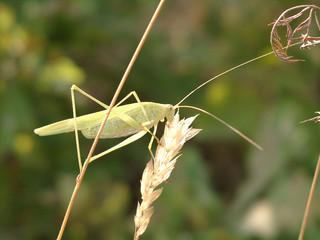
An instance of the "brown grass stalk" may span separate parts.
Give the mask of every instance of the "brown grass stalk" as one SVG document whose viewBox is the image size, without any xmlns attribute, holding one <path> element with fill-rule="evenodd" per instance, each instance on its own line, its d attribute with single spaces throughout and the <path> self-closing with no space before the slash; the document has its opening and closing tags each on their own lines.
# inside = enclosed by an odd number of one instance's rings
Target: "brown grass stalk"
<svg viewBox="0 0 320 240">
<path fill-rule="evenodd" d="M 130 61 L 122 78 L 110 103 L 100 127 L 96 136 L 89 151 L 88 155 L 84 163 L 82 168 L 80 167 L 81 170 L 77 178 L 75 187 L 70 200 L 62 222 L 57 238 L 57 240 L 61 240 L 72 209 L 75 200 L 81 184 L 92 156 L 99 140 L 100 136 L 109 116 L 111 111 L 115 104 L 119 95 L 128 76 L 144 44 L 144 43 L 148 36 L 164 4 L 165 0 L 161 0 L 158 5 L 144 33 Z"/>
<path fill-rule="evenodd" d="M 141 183 L 141 189 L 140 187 L 142 202 L 138 204 L 136 214 L 134 218 L 135 228 L 134 240 L 138 240 L 140 236 L 144 233 L 148 225 L 154 210 L 152 204 L 158 198 L 162 192 L 162 188 L 156 189 L 159 185 L 168 179 L 172 171 L 179 156 L 178 154 L 185 142 L 193 137 L 202 130 L 198 129 L 188 128 L 197 116 L 186 119 L 179 120 L 179 115 L 176 114 L 173 121 L 166 124 L 163 137 L 160 139 L 160 143 L 158 145 L 154 159 L 149 161 L 143 173 Z"/>
<path fill-rule="evenodd" d="M 303 240 L 305 231 L 311 206 L 313 197 L 315 190 L 317 179 L 319 175 L 320 167 L 320 157 L 319 155 L 315 172 L 313 178 L 312 184 L 310 190 L 308 200 L 307 202 L 305 211 L 299 235 L 298 240 Z"/>
<path fill-rule="evenodd" d="M 310 190 L 308 200 L 307 202 L 305 211 L 301 226 L 299 235 L 298 240 L 303 240 L 305 231 L 306 229 L 308 218 L 310 211 L 311 206 L 313 197 L 315 190 L 317 179 L 319 175 L 320 169 L 320 157 L 319 155 L 315 172 L 313 178 L 312 184 Z M 303 121 L 300 123 L 304 123 L 308 122 L 313 121 L 317 123 L 320 122 L 320 116 L 317 116 Z M 320 114 L 320 112 L 315 112 L 318 114 Z"/>
</svg>

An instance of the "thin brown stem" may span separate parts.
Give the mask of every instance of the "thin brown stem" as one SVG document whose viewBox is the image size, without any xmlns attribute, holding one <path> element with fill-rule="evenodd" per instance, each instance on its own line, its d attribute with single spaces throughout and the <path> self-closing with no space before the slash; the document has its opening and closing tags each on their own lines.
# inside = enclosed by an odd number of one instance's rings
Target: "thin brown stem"
<svg viewBox="0 0 320 240">
<path fill-rule="evenodd" d="M 314 193 L 317 180 L 319 174 L 320 166 L 320 156 L 319 156 L 316 169 L 314 175 L 313 180 L 310 191 L 307 204 L 306 207 L 305 214 L 304 212 L 304 217 L 302 223 L 298 240 L 303 240 L 304 234 L 306 228 L 308 217 L 310 210 Z"/>
<path fill-rule="evenodd" d="M 97 134 L 92 145 L 87 157 L 83 165 L 82 171 L 80 173 L 77 178 L 77 181 L 66 212 L 63 221 L 58 235 L 57 240 L 61 239 L 67 222 L 73 205 L 79 189 L 84 176 L 90 161 L 100 137 L 100 136 L 109 116 L 112 109 L 115 104 L 118 97 L 126 80 L 139 53 L 158 15 L 165 1 L 166 0 L 161 0 L 150 21 L 138 45 L 136 50 L 133 55 L 123 76 L 113 97 L 110 104 L 108 109 Z"/>
</svg>

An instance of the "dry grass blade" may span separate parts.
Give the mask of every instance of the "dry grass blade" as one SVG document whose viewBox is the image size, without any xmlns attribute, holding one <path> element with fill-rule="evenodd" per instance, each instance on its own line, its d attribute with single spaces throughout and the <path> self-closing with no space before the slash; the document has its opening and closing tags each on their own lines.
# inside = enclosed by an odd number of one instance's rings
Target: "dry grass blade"
<svg viewBox="0 0 320 240">
<path fill-rule="evenodd" d="M 309 49 L 310 46 L 314 46 L 320 43 L 320 37 L 310 36 L 310 30 L 313 24 L 313 15 L 314 17 L 316 26 L 320 29 L 319 22 L 316 13 L 320 8 L 314 5 L 300 5 L 288 9 L 281 14 L 275 22 L 268 24 L 273 26 L 271 32 L 270 40 L 273 51 L 276 56 L 280 59 L 286 62 L 291 62 L 304 61 L 300 59 L 292 59 L 292 56 L 288 56 L 287 51 L 289 47 L 296 43 L 293 41 L 302 41 L 301 49 Z M 281 42 L 281 38 L 277 28 L 282 26 L 286 26 L 287 31 L 285 36 L 287 40 L 286 46 L 284 48 Z M 288 17 L 286 15 L 293 11 L 301 9 L 302 8 L 299 12 L 295 14 Z M 299 23 L 299 18 L 303 17 L 308 11 L 308 14 L 306 18 Z M 300 31 L 304 31 L 300 36 L 296 36 L 298 32 L 302 32 Z M 298 22 L 296 27 L 293 27 L 295 20 Z"/>
<path fill-rule="evenodd" d="M 157 148 L 154 160 L 149 161 L 143 173 L 141 183 L 141 188 L 142 202 L 138 204 L 136 214 L 134 218 L 135 228 L 134 240 L 138 240 L 140 236 L 144 233 L 149 223 L 151 217 L 153 213 L 152 203 L 160 196 L 162 189 L 156 189 L 159 185 L 168 179 L 172 171 L 179 156 L 177 156 L 186 141 L 187 141 L 199 133 L 200 129 L 194 129 L 189 127 L 196 117 L 196 116 L 185 119 L 179 120 L 179 116 L 177 113 L 171 123 L 167 122 L 164 133 Z"/>
</svg>

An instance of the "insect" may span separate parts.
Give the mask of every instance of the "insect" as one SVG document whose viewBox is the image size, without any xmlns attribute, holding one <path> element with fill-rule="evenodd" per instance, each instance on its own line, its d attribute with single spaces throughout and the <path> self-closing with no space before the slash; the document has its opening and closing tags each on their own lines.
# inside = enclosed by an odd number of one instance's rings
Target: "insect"
<svg viewBox="0 0 320 240">
<path fill-rule="evenodd" d="M 158 142 L 160 140 L 155 136 L 158 123 L 166 118 L 168 122 L 171 122 L 174 116 L 176 109 L 181 108 L 192 108 L 209 115 L 222 123 L 238 134 L 259 149 L 262 148 L 252 140 L 239 131 L 216 116 L 202 109 L 191 106 L 180 106 L 181 103 L 194 92 L 216 78 L 216 76 L 198 87 L 191 92 L 176 105 L 155 103 L 153 102 L 141 102 L 136 92 L 132 91 L 113 108 L 100 136 L 100 138 L 112 138 L 129 137 L 118 144 L 101 153 L 91 157 L 90 162 L 91 162 L 111 152 L 121 148 L 139 139 L 147 133 L 150 133 L 152 137 L 148 146 L 149 150 L 152 156 L 151 146 L 155 138 Z M 37 135 L 44 136 L 65 133 L 74 131 L 76 140 L 77 152 L 80 171 L 82 163 L 80 154 L 80 150 L 78 133 L 79 129 L 85 137 L 91 139 L 95 138 L 105 115 L 106 110 L 101 111 L 81 116 L 76 116 L 76 107 L 74 93 L 76 91 L 91 99 L 106 109 L 108 109 L 108 106 L 87 93 L 75 85 L 71 86 L 71 93 L 73 113 L 73 118 L 68 119 L 53 123 L 34 130 Z M 124 105 L 120 105 L 132 95 L 138 102 Z M 149 131 L 153 126 L 154 128 L 153 132 Z"/>
</svg>

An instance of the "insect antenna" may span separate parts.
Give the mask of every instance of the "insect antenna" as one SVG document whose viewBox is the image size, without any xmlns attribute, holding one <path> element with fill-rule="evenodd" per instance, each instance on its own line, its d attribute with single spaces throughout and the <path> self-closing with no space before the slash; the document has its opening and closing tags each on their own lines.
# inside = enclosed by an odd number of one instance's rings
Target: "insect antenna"
<svg viewBox="0 0 320 240">
<path fill-rule="evenodd" d="M 191 95 L 199 89 L 206 85 L 207 84 L 220 77 L 230 72 L 247 64 L 255 61 L 265 57 L 272 54 L 274 52 L 271 52 L 267 53 L 252 59 L 240 64 L 225 71 L 213 77 L 200 85 L 193 90 L 182 99 L 175 105 L 178 106 Z"/>
<path fill-rule="evenodd" d="M 184 105 L 182 106 L 175 106 L 175 108 L 189 108 L 194 109 L 201 112 L 206 114 L 210 116 L 226 126 L 241 137 L 243 138 L 258 149 L 261 150 L 263 150 L 263 148 L 258 144 L 254 141 L 238 130 L 226 122 L 215 115 L 203 109 L 193 106 Z"/>
</svg>

